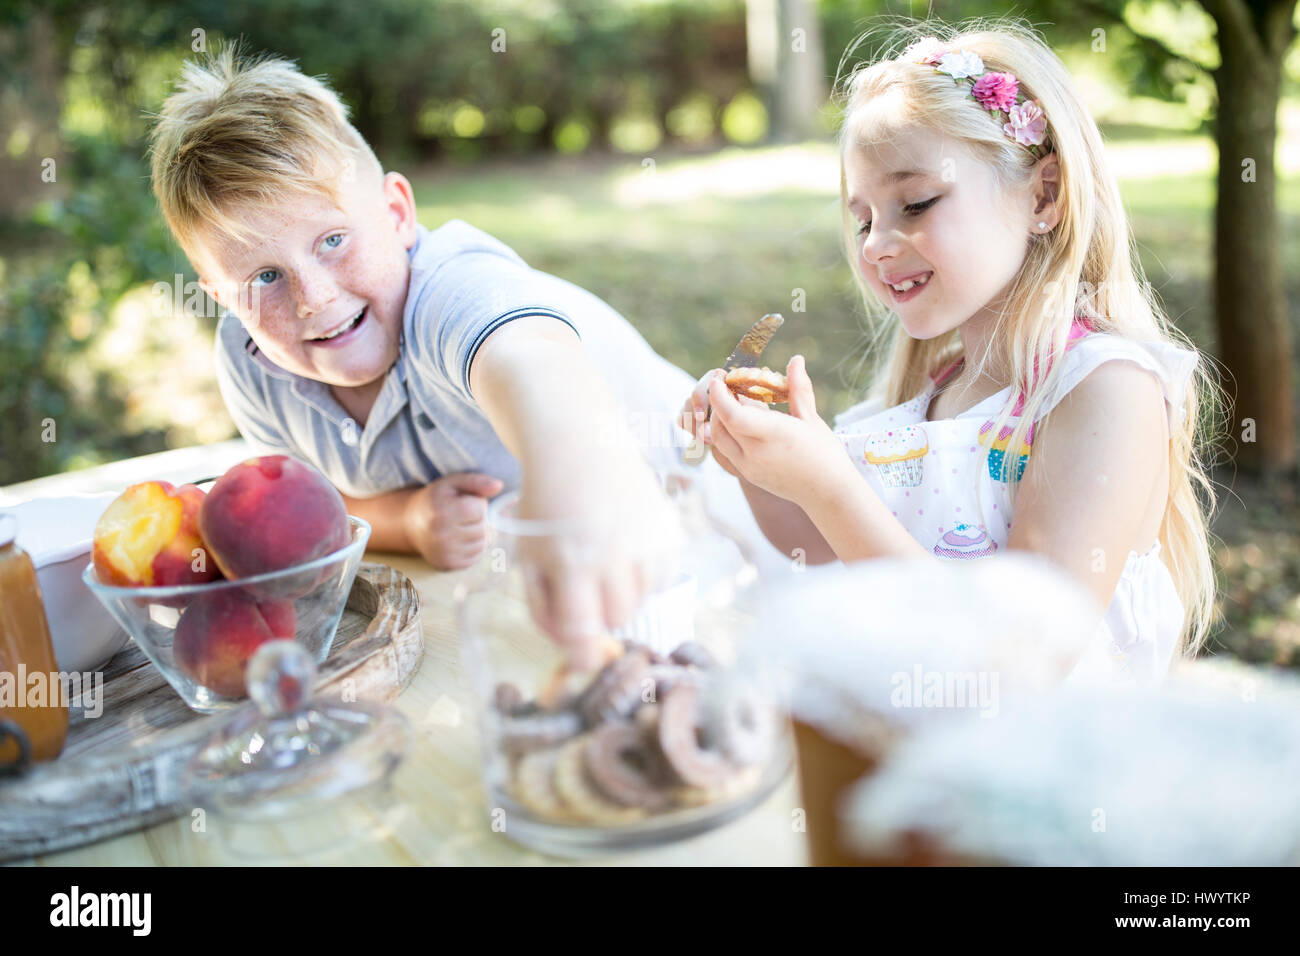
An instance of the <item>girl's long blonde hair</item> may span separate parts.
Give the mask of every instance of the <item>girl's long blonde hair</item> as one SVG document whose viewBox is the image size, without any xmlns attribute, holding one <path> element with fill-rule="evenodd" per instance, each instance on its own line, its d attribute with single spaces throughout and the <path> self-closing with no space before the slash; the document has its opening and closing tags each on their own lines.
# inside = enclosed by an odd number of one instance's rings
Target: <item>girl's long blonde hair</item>
<svg viewBox="0 0 1300 956">
<path fill-rule="evenodd" d="M 837 91 L 843 111 L 840 152 L 855 145 L 855 113 L 887 93 L 897 112 L 887 120 L 894 129 L 918 123 L 962 144 L 992 167 L 1004 189 L 1027 187 L 1036 160 L 1029 150 L 1003 134 L 1000 123 L 971 99 L 969 88 L 937 70 L 898 58 L 909 45 L 924 36 L 936 36 L 946 47 L 978 53 L 988 70 L 1014 73 L 1024 98 L 1038 101 L 1048 121 L 1044 154 L 1054 152 L 1058 160 L 1061 220 L 1051 232 L 1031 238 L 1026 259 L 999 313 L 990 342 L 1004 343 L 1002 355 L 968 357 L 982 370 L 991 359 L 1010 371 L 1016 387 L 994 423 L 993 436 L 1009 424 L 1018 390 L 1025 402 L 1006 447 L 1018 451 L 1045 400 L 1060 381 L 1067 337 L 1076 317 L 1084 317 L 1093 329 L 1141 341 L 1164 341 L 1195 350 L 1189 340 L 1170 323 L 1143 274 L 1116 178 L 1108 166 L 1101 135 L 1062 62 L 1027 24 L 999 17 L 950 26 L 934 20 L 895 25 L 873 60 L 845 73 L 844 64 L 871 34 L 864 35 L 846 51 Z M 1186 613 L 1177 651 L 1191 657 L 1201 648 L 1215 620 L 1215 588 L 1207 516 L 1214 509 L 1215 493 L 1199 453 L 1201 434 L 1206 446 L 1222 427 L 1220 390 L 1201 361 L 1186 392 L 1182 423 L 1171 431 L 1169 499 L 1158 537 Z M 872 395 L 891 407 L 915 397 L 932 374 L 961 355 L 962 343 L 957 331 L 928 340 L 913 339 L 865 281 L 858 267 L 859 248 L 841 161 L 845 250 L 868 311 Z M 1018 455 L 1008 450 L 1003 461 L 1009 503 L 1014 505 Z"/>
</svg>

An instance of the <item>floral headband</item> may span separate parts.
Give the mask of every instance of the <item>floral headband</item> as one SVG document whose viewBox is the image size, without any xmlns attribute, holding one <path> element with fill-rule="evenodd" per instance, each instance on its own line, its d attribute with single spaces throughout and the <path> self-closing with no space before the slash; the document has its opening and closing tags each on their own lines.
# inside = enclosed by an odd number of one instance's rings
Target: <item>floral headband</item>
<svg viewBox="0 0 1300 956">
<path fill-rule="evenodd" d="M 969 81 L 972 96 L 998 120 L 1006 119 L 1002 126 L 1004 134 L 1028 148 L 1035 157 L 1042 156 L 1047 126 L 1043 111 L 1037 101 L 1019 98 L 1019 82 L 1013 74 L 1002 72 L 986 72 L 983 61 L 976 53 L 964 50 L 949 52 L 935 37 L 925 37 L 912 44 L 903 55 L 906 60 L 922 65 L 932 65 L 939 72 L 950 75 L 957 84 Z"/>
</svg>

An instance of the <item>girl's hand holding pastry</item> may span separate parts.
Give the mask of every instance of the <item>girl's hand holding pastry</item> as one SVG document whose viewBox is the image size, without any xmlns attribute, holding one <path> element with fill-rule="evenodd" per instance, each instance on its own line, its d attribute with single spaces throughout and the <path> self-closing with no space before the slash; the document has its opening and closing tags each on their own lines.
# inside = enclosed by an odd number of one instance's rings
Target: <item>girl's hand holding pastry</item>
<svg viewBox="0 0 1300 956">
<path fill-rule="evenodd" d="M 752 484 L 778 496 L 800 504 L 826 498 L 847 473 L 856 478 L 841 441 L 816 413 L 815 394 L 802 356 L 795 356 L 788 365 L 789 415 L 773 414 L 764 403 L 734 395 L 717 372 L 708 384 L 708 397 L 712 412 L 711 420 L 696 427 L 702 440 L 711 446 L 720 462 Z"/>
<path fill-rule="evenodd" d="M 707 420 L 711 411 L 709 388 L 715 377 L 724 381 L 728 389 L 742 404 L 762 408 L 775 403 L 784 403 L 788 401 L 787 377 L 768 368 L 739 367 L 728 372 L 723 369 L 712 369 L 699 379 L 679 414 L 678 424 L 697 442 L 708 444 L 712 426 Z M 714 457 L 725 471 L 735 477 L 742 477 L 736 467 L 712 445 Z"/>
</svg>

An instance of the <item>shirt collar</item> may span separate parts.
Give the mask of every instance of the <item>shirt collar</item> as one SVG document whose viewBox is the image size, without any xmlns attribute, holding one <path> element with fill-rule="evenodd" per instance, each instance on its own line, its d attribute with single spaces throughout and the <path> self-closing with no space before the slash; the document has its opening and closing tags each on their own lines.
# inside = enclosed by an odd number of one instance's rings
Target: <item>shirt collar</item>
<svg viewBox="0 0 1300 956">
<path fill-rule="evenodd" d="M 248 356 L 274 377 L 285 380 L 292 380 L 299 377 L 279 366 L 263 353 L 250 337 L 245 332 L 246 340 L 243 348 Z"/>
<path fill-rule="evenodd" d="M 290 372 L 275 363 L 248 337 L 244 346 L 246 354 L 272 377 L 288 383 L 292 392 L 331 421 L 340 424 L 349 417 L 326 383 Z M 399 348 L 397 360 L 386 375 L 384 383 L 367 420 L 367 434 L 373 434 L 382 431 L 407 402 L 406 350 L 404 344 L 404 330 L 399 330 Z M 389 380 L 394 378 L 397 383 L 390 388 Z"/>
</svg>

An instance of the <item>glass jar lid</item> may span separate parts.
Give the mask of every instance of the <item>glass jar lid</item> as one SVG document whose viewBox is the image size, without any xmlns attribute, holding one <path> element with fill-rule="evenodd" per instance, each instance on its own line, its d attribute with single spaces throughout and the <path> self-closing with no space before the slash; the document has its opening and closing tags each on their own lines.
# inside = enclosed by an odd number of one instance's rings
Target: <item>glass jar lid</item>
<svg viewBox="0 0 1300 956">
<path fill-rule="evenodd" d="M 386 782 L 408 753 L 412 735 L 406 718 L 390 707 L 370 703 L 315 700 L 311 697 L 316 671 L 312 657 L 299 644 L 285 640 L 265 643 L 248 663 L 247 682 L 253 702 L 224 716 L 191 759 L 184 772 L 182 787 L 194 800 L 226 816 L 253 823 L 303 817 L 324 809 L 339 797 Z"/>
</svg>

